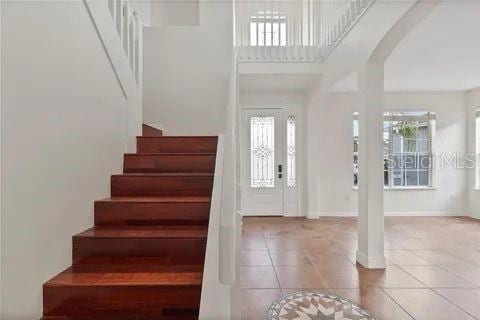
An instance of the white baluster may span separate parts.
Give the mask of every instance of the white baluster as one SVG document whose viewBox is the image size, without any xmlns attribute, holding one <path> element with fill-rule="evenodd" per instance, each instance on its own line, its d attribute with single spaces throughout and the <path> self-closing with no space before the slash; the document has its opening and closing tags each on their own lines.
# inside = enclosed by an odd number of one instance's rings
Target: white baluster
<svg viewBox="0 0 480 320">
<path fill-rule="evenodd" d="M 130 16 L 128 3 L 124 2 L 123 9 L 123 16 L 122 14 L 123 20 L 123 28 L 122 32 L 123 36 L 122 37 L 124 50 L 128 58 L 130 56 L 129 49 L 129 22 Z"/>
<path fill-rule="evenodd" d="M 114 0 L 108 0 L 108 5 L 113 21 L 117 20 L 116 19 L 116 1 Z"/>
<path fill-rule="evenodd" d="M 130 58 L 129 56 L 130 66 L 134 75 L 136 73 L 135 68 L 135 59 L 136 61 L 135 52 L 136 31 L 136 28 L 134 16 L 132 11 L 130 11 L 131 15 L 129 19 L 129 48 Z"/>
<path fill-rule="evenodd" d="M 124 14 L 123 10 L 124 4 L 124 0 L 117 0 L 116 3 L 116 24 L 117 32 L 119 35 L 123 43 L 123 34 Z"/>
<path fill-rule="evenodd" d="M 143 33 L 143 25 L 141 17 L 139 13 L 135 11 L 134 14 L 136 28 L 135 55 L 135 76 L 137 83 L 141 83 L 142 77 L 143 77 L 142 72 L 143 64 L 142 60 L 143 55 L 142 51 L 143 37 L 142 39 Z"/>
</svg>

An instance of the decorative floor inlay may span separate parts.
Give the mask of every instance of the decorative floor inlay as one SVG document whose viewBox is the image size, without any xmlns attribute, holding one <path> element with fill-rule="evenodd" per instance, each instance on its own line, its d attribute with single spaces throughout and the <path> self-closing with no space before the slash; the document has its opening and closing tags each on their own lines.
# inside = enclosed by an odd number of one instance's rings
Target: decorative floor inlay
<svg viewBox="0 0 480 320">
<path fill-rule="evenodd" d="M 267 320 L 355 320 L 375 320 L 375 318 L 358 305 L 346 299 L 336 295 L 305 291 L 289 294 L 285 296 L 271 305 L 268 311 Z"/>
</svg>

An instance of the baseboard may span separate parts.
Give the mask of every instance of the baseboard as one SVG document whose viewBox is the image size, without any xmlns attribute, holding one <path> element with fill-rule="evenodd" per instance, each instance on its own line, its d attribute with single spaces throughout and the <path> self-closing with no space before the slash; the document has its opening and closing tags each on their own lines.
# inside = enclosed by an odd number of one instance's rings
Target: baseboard
<svg viewBox="0 0 480 320">
<path fill-rule="evenodd" d="M 385 212 L 385 216 L 396 217 L 408 217 L 412 216 L 425 217 L 454 217 L 466 216 L 468 215 L 454 212 Z M 338 212 L 309 212 L 307 217 L 311 219 L 315 219 L 321 217 L 355 217 L 359 214 L 356 212 L 336 211 Z"/>
<path fill-rule="evenodd" d="M 480 213 L 472 213 L 472 214 L 468 216 L 471 218 L 480 220 Z"/>
</svg>

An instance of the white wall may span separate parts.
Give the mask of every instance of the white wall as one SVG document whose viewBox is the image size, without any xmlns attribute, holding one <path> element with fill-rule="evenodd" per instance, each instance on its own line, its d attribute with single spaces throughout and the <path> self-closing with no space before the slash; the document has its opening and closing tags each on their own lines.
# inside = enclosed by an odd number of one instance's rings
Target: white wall
<svg viewBox="0 0 480 320">
<path fill-rule="evenodd" d="M 151 4 L 151 16 L 152 22 L 151 26 L 155 27 L 174 26 L 198 26 L 200 22 L 199 19 L 199 0 L 190 0 L 186 1 L 153 1 Z"/>
<path fill-rule="evenodd" d="M 200 2 L 200 27 L 186 27 L 144 28 L 144 58 L 143 119 L 145 123 L 155 123 L 162 124 L 169 135 L 202 135 L 217 134 L 224 131 L 224 114 L 227 101 L 228 86 L 231 66 L 233 39 L 232 22 L 232 4 L 228 2 Z"/>
<path fill-rule="evenodd" d="M 480 107 L 480 88 L 476 88 L 466 93 L 466 109 L 468 128 L 467 132 L 468 154 L 474 154 L 479 151 L 476 151 L 476 112 Z M 475 182 L 475 169 L 470 169 L 472 170 L 468 170 L 468 182 L 467 186 L 468 202 L 468 208 L 469 214 L 473 217 L 480 218 L 480 189 L 476 188 Z"/>
<path fill-rule="evenodd" d="M 308 138 L 310 142 L 309 159 L 309 201 L 308 213 L 313 217 L 320 215 L 357 215 L 357 191 L 352 188 L 353 181 L 352 164 L 352 114 L 356 109 L 356 94 L 347 92 L 337 92 L 322 101 L 318 99 L 310 102 L 308 114 L 309 124 Z M 443 153 L 456 153 L 463 155 L 466 150 L 465 134 L 466 130 L 466 116 L 463 92 L 387 92 L 385 98 L 386 110 L 420 110 L 436 112 L 436 125 L 435 152 L 437 156 Z M 437 167 L 434 172 L 435 177 L 434 188 L 427 190 L 385 190 L 385 214 L 466 214 L 466 170 L 449 166 L 443 169 Z"/>
<path fill-rule="evenodd" d="M 1 136 L 2 224 L 1 232 L 3 308 L 1 318 L 7 320 L 40 319 L 42 308 L 42 283 L 71 264 L 71 236 L 91 226 L 93 201 L 109 195 L 109 174 L 120 172 L 125 141 L 125 99 L 83 1 L 2 1 L 2 8 L 2 43 L 2 93 Z"/>
</svg>

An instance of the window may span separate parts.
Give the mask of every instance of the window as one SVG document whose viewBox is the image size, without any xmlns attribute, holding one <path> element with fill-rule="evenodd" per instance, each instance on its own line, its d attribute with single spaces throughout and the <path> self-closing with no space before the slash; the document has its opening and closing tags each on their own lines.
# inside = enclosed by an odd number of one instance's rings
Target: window
<svg viewBox="0 0 480 320">
<path fill-rule="evenodd" d="M 358 186 L 358 150 L 359 144 L 358 146 L 359 138 L 359 125 L 358 112 L 354 112 L 353 127 L 353 176 L 354 186 Z"/>
<path fill-rule="evenodd" d="M 430 112 L 389 112 L 384 114 L 383 136 L 384 164 L 384 185 L 390 187 L 426 187 L 431 186 L 432 178 L 432 139 L 434 127 L 435 114 Z M 358 157 L 358 114 L 354 114 L 354 185 L 358 185 L 358 169 L 357 165 Z"/>
<path fill-rule="evenodd" d="M 475 127 L 475 132 L 476 138 L 475 136 L 476 146 L 476 152 L 475 150 L 476 156 L 475 177 L 475 186 L 476 188 L 480 188 L 480 171 L 479 162 L 478 162 L 480 158 L 480 110 L 479 108 L 476 112 Z"/>
<path fill-rule="evenodd" d="M 287 39 L 287 30 L 286 15 L 277 11 L 260 11 L 250 19 L 250 46 L 286 46 Z"/>
<path fill-rule="evenodd" d="M 251 188 L 275 188 L 274 147 L 274 129 L 274 117 L 262 116 L 257 117 L 252 117 L 250 121 L 250 128 L 251 132 L 250 136 L 251 164 Z"/>
<path fill-rule="evenodd" d="M 287 117 L 287 187 L 292 187 L 292 188 L 296 186 L 296 153 L 295 138 L 296 120 L 295 116 L 291 115 Z"/>
</svg>

